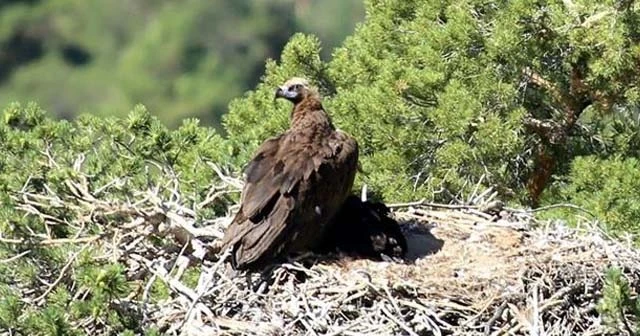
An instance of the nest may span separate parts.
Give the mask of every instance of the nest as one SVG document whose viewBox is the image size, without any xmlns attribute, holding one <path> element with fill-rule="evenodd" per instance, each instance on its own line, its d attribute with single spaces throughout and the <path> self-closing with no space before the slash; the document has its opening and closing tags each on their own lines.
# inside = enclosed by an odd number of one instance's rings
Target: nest
<svg viewBox="0 0 640 336">
<path fill-rule="evenodd" d="M 194 299 L 177 297 L 173 304 L 173 318 L 166 318 L 166 308 L 159 311 L 170 330 L 177 331 L 176 320 L 186 334 L 309 335 L 455 335 L 602 334 L 606 331 L 595 309 L 602 287 L 604 270 L 614 264 L 624 269 L 632 287 L 638 288 L 640 276 L 638 252 L 610 239 L 595 227 L 573 229 L 559 223 L 538 224 L 528 212 L 501 212 L 509 219 L 497 219 L 469 208 L 443 210 L 420 206 L 393 213 L 401 222 L 409 243 L 409 252 L 406 263 L 378 262 L 367 260 L 306 257 L 280 266 L 267 275 L 249 283 L 243 277 L 231 277 L 220 263 L 210 267 L 203 267 L 198 308 L 192 309 Z M 313 265 L 308 268 L 304 266 L 310 259 Z"/>
<path fill-rule="evenodd" d="M 145 327 L 158 327 L 166 335 L 449 335 L 603 334 L 607 331 L 595 309 L 601 294 L 604 272 L 610 266 L 620 267 L 634 289 L 640 288 L 640 254 L 627 243 L 611 239 L 593 223 L 572 229 L 561 222 L 537 221 L 531 211 L 505 208 L 497 210 L 480 206 L 427 204 L 422 202 L 392 206 L 394 217 L 400 222 L 409 247 L 406 262 L 376 261 L 339 256 L 302 255 L 261 274 L 235 273 L 225 260 L 229 252 L 219 251 L 217 243 L 233 215 L 196 223 L 196 211 L 181 205 L 179 201 L 158 198 L 157 190 L 140 193 L 140 202 L 130 203 L 99 200 L 80 182 L 70 182 L 79 213 L 91 214 L 93 220 L 101 213 L 121 213 L 128 223 L 106 228 L 100 235 L 80 235 L 72 240 L 42 240 L 41 244 L 77 244 L 98 249 L 127 267 L 127 279 L 139 285 L 127 298 L 114 299 L 113 306 L 124 314 L 138 318 Z M 65 276 L 66 267 L 52 272 L 48 288 L 25 291 L 25 301 L 39 305 Z M 23 210 L 33 215 L 47 203 L 36 208 L 30 205 L 49 202 L 36 195 L 24 193 L 15 199 L 25 205 Z M 152 282 L 162 280 L 171 291 L 168 300 L 150 301 Z M 226 188 L 241 189 L 240 181 L 226 178 L 225 186 L 211 188 L 211 201 Z M 200 272 L 197 284 L 189 286 L 184 279 L 185 270 L 195 268 Z M 107 333 L 88 322 L 83 327 L 85 331 L 95 334 Z M 164 244 L 157 244 L 150 236 L 164 237 Z M 4 243 L 21 243 L 17 240 L 0 237 Z"/>
</svg>

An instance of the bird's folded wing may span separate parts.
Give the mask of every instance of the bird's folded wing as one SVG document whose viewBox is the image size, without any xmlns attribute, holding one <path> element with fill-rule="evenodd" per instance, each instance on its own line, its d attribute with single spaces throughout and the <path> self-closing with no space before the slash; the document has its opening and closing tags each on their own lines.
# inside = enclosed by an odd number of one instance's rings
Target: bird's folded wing
<svg viewBox="0 0 640 336">
<path fill-rule="evenodd" d="M 294 192 L 299 182 L 303 180 L 308 180 L 312 173 L 316 172 L 323 161 L 319 158 L 314 158 L 310 155 L 310 151 L 303 147 L 287 141 L 285 136 L 276 141 L 270 139 L 261 146 L 257 153 L 245 169 L 246 183 L 241 200 L 243 215 L 257 223 L 269 215 L 276 203 L 278 197 L 290 197 Z"/>
<path fill-rule="evenodd" d="M 265 141 L 245 169 L 246 183 L 242 194 L 241 207 L 236 217 L 228 228 L 223 241 L 224 248 L 235 245 L 235 263 L 240 264 L 246 264 L 254 261 L 264 255 L 280 253 L 276 249 L 284 247 L 283 240 L 287 235 L 286 231 L 291 230 L 289 219 L 295 209 L 299 183 L 310 178 L 311 174 L 321 165 L 322 160 L 312 158 L 309 150 L 288 140 L 285 135 Z"/>
</svg>

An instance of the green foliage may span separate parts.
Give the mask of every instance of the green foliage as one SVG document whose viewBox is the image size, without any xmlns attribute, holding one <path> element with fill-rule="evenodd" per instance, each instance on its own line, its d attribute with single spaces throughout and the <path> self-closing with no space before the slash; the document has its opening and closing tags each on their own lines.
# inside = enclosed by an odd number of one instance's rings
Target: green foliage
<svg viewBox="0 0 640 336">
<path fill-rule="evenodd" d="M 78 320 L 95 320 L 114 333 L 130 331 L 141 332 L 139 317 L 113 308 L 112 303 L 129 295 L 133 289 L 122 264 L 104 257 L 109 247 L 89 242 L 73 242 L 76 237 L 88 234 L 100 237 L 110 230 L 131 221 L 129 213 L 109 208 L 112 204 L 138 199 L 145 190 L 158 190 L 158 198 L 175 201 L 176 191 L 182 198 L 180 203 L 192 208 L 206 199 L 212 185 L 219 182 L 218 175 L 209 167 L 208 162 L 216 162 L 225 169 L 224 162 L 229 161 L 226 141 L 209 128 L 199 127 L 197 120 L 187 119 L 176 131 L 170 131 L 143 106 L 136 106 L 125 119 L 102 118 L 86 115 L 72 121 L 57 121 L 50 119 L 36 104 L 12 104 L 4 111 L 0 127 L 0 180 L 0 231 L 6 240 L 0 240 L 0 258 L 12 260 L 0 263 L 0 328 L 35 335 L 82 335 Z M 223 197 L 210 205 L 198 210 L 198 220 L 223 214 L 233 199 Z M 151 292 L 151 302 L 167 298 L 166 286 L 156 284 Z M 154 237 L 150 242 L 163 247 L 164 237 Z M 190 284 L 198 280 L 190 269 L 187 273 Z M 27 288 L 37 290 L 25 300 Z M 25 198 L 32 201 L 28 207 L 22 202 Z"/>
<path fill-rule="evenodd" d="M 359 139 L 363 174 L 358 174 L 357 189 L 365 182 L 374 193 L 390 201 L 405 201 L 424 198 L 442 201 L 459 200 L 476 188 L 493 187 L 505 201 L 528 203 L 528 186 L 541 172 L 543 153 L 550 158 L 553 180 L 544 181 L 544 202 L 569 201 L 591 210 L 612 232 L 640 230 L 639 184 L 640 124 L 638 117 L 640 97 L 636 79 L 640 76 L 640 5 L 631 2 L 483 1 L 369 0 L 366 20 L 326 62 L 318 37 L 296 33 L 283 50 L 279 62 L 268 60 L 262 82 L 253 90 L 231 102 L 223 123 L 226 138 L 188 118 L 173 132 L 139 104 L 124 118 L 98 118 L 87 114 L 70 121 L 52 121 L 34 104 L 11 104 L 3 113 L 0 132 L 0 233 L 16 241 L 0 241 L 0 258 L 24 255 L 8 264 L 0 263 L 0 326 L 30 334 L 62 335 L 78 333 L 74 323 L 83 319 L 99 319 L 112 334 L 140 333 L 136 316 L 125 316 L 108 304 L 132 291 L 120 264 L 103 259 L 104 247 L 86 249 L 83 244 L 43 245 L 43 240 L 71 239 L 81 230 L 98 235 L 131 219 L 126 213 L 105 211 L 88 217 L 79 210 L 90 202 L 77 196 L 84 188 L 107 202 L 137 199 L 141 191 L 157 187 L 158 197 L 193 207 L 203 201 L 218 177 L 208 165 L 209 161 L 238 172 L 263 140 L 287 128 L 290 103 L 273 100 L 274 88 L 291 76 L 306 76 L 318 86 L 337 126 Z M 66 74 L 69 66 L 51 53 L 12 74 L 11 98 L 45 86 L 51 92 L 47 105 L 75 111 L 100 92 L 96 112 L 110 115 L 133 102 L 146 101 L 152 111 L 169 111 L 177 121 L 193 110 L 203 116 L 243 90 L 236 80 L 259 76 L 253 61 L 277 54 L 270 43 L 251 43 L 252 27 L 227 24 L 245 17 L 241 13 L 262 13 L 276 19 L 291 14 L 278 2 L 248 1 L 230 3 L 189 0 L 187 6 L 168 2 L 137 4 L 147 19 L 137 21 L 105 4 L 67 0 L 42 3 L 41 11 L 25 12 L 25 4 L 0 8 L 0 19 L 9 18 L 13 28 L 20 22 L 53 17 L 59 36 L 49 42 L 54 48 L 81 31 L 84 48 L 103 50 L 87 67 L 91 72 Z M 600 311 L 611 319 L 622 318 L 613 308 L 630 306 L 628 290 L 611 274 Z M 46 270 L 69 269 L 39 306 L 22 302 L 23 288 L 42 288 L 37 277 L 46 277 L 52 283 L 58 275 Z M 254 22 L 270 41 L 288 35 L 288 30 L 275 19 Z M 103 15 L 123 32 L 100 43 L 93 38 Z M 236 196 L 230 196 L 197 212 L 198 220 L 223 213 Z M 50 203 L 31 212 L 15 200 L 33 194 L 45 197 Z M 166 285 L 157 280 L 151 285 L 151 303 L 169 297 Z M 59 88 L 80 93 L 72 99 L 59 98 Z M 185 281 L 193 285 L 197 280 L 196 269 L 185 272 Z M 93 87 L 81 85 L 83 76 L 100 78 Z M 0 26 L 0 41 L 13 35 L 14 31 Z M 229 6 L 232 14 L 215 11 L 222 3 Z M 152 244 L 163 246 L 163 237 L 151 237 Z M 88 7 L 93 16 L 75 15 Z M 72 300 L 81 290 L 82 300 Z M 33 80 L 45 73 L 45 81 Z"/>
<path fill-rule="evenodd" d="M 28 334 L 35 335 L 53 335 L 60 336 L 83 335 L 80 331 L 74 329 L 71 325 L 64 311 L 64 310 L 52 307 L 48 307 L 39 311 L 33 311 L 26 313 L 28 314 L 25 320 L 25 329 Z"/>
<path fill-rule="evenodd" d="M 324 63 L 319 56 L 322 52 L 318 39 L 308 35 L 295 35 L 284 49 L 279 63 L 268 62 L 263 82 L 245 96 L 232 102 L 223 123 L 239 159 L 234 163 L 245 162 L 261 141 L 286 127 L 289 104 L 272 102 L 274 86 L 293 75 L 310 77 L 326 96 L 325 105 L 339 127 L 355 136 L 360 144 L 363 173 L 358 176 L 358 186 L 364 183 L 388 200 L 403 201 L 424 198 L 448 201 L 470 193 L 478 185 L 498 190 L 504 200 L 529 203 L 528 184 L 538 173 L 538 152 L 551 153 L 554 178 L 542 185 L 549 190 L 544 196 L 545 202 L 554 202 L 562 198 L 565 182 L 573 160 L 582 156 L 596 155 L 604 159 L 617 155 L 634 155 L 638 153 L 638 89 L 633 79 L 640 75 L 637 63 L 640 59 L 640 7 L 630 4 L 581 2 L 570 8 L 556 1 L 419 1 L 366 1 L 366 19 L 334 54 L 332 60 Z M 551 125 L 551 130 L 562 130 L 569 113 L 569 102 L 577 107 L 577 125 L 568 127 L 566 140 L 558 141 L 532 126 L 532 119 Z M 632 221 L 636 213 L 626 213 L 620 219 L 634 226 Z M 537 81 L 524 74 L 536 74 Z"/>
<path fill-rule="evenodd" d="M 156 278 L 153 283 L 151 288 L 152 298 L 157 301 L 161 300 L 165 300 L 169 298 L 169 294 L 170 292 L 168 286 L 160 279 Z"/>
<path fill-rule="evenodd" d="M 121 116 L 135 104 L 144 103 L 168 126 L 178 126 L 184 117 L 197 117 L 205 123 L 218 127 L 221 115 L 226 111 L 228 102 L 256 84 L 263 72 L 264 58 L 277 57 L 288 38 L 297 31 L 319 32 L 327 44 L 336 47 L 362 17 L 362 3 L 358 0 L 314 0 L 303 3 L 292 0 L 199 0 L 171 1 L 139 0 L 133 3 L 127 0 L 99 1 L 69 0 L 47 1 L 18 0 L 0 3 L 0 106 L 15 101 L 35 100 L 42 106 L 47 106 L 56 116 L 69 118 L 85 112 L 107 116 Z"/>
<path fill-rule="evenodd" d="M 20 298 L 8 285 L 4 284 L 0 284 L 0 329 L 5 329 L 5 330 L 17 328 L 18 318 L 21 314 L 23 306 L 23 304 L 20 300 Z"/>
<path fill-rule="evenodd" d="M 311 77 L 326 96 L 326 105 L 339 127 L 353 134 L 361 144 L 363 174 L 358 175 L 357 187 L 366 182 L 373 191 L 390 200 L 431 199 L 450 201 L 470 192 L 477 185 L 496 188 L 504 199 L 524 203 L 530 200 L 526 187 L 537 174 L 539 152 L 552 154 L 554 179 L 543 183 L 545 203 L 567 198 L 566 182 L 575 158 L 592 155 L 603 159 L 638 155 L 640 147 L 638 108 L 640 93 L 637 87 L 640 29 L 638 4 L 626 2 L 576 2 L 572 4 L 549 1 L 400 1 L 366 1 L 366 19 L 333 55 L 332 60 L 322 60 L 349 26 L 317 18 L 325 13 L 357 19 L 359 8 L 349 1 L 272 2 L 250 1 L 232 2 L 191 0 L 184 4 L 139 2 L 134 9 L 146 20 L 131 20 L 123 2 L 89 4 L 75 0 L 30 4 L 19 1 L 0 9 L 3 26 L 0 41 L 7 41 L 47 18 L 54 22 L 41 57 L 12 68 L 3 96 L 7 99 L 39 96 L 39 86 L 51 91 L 44 104 L 57 111 L 77 111 L 81 105 L 88 111 L 116 116 L 135 102 L 143 102 L 173 126 L 187 115 L 219 117 L 230 97 L 236 97 L 261 75 L 264 57 L 277 57 L 280 48 L 294 30 L 316 31 L 331 47 L 322 49 L 318 38 L 297 33 L 284 48 L 279 63 L 268 61 L 262 82 L 252 91 L 231 103 L 223 126 L 228 138 L 219 148 L 209 147 L 208 156 L 225 157 L 225 162 L 239 169 L 263 139 L 287 127 L 289 103 L 272 101 L 274 87 L 292 75 Z M 171 139 L 161 124 L 149 125 L 134 112 L 126 126 L 151 137 L 136 149 L 148 157 L 164 152 L 163 161 L 181 160 L 182 149 L 195 139 L 196 122 L 190 119 L 183 124 L 184 139 Z M 571 101 L 580 108 L 576 125 L 567 131 L 567 138 L 557 143 L 531 126 L 531 119 L 563 128 Z M 90 53 L 90 63 L 69 65 L 63 52 L 71 44 Z M 141 159 L 122 162 L 121 172 L 142 167 Z M 47 172 L 50 178 L 62 178 L 71 173 L 62 169 Z M 21 121 L 26 127 L 42 118 L 36 114 Z M 68 124 L 50 126 L 52 132 L 67 132 Z M 97 39 L 105 27 L 116 32 Z M 10 110 L 5 116 L 10 124 L 17 122 Z M 538 75 L 534 81 L 524 73 Z M 85 140 L 85 149 L 93 145 Z"/>
<path fill-rule="evenodd" d="M 640 233 L 640 193 L 640 161 L 635 158 L 629 158 L 613 157 L 609 159 L 599 159 L 593 156 L 575 158 L 567 178 L 567 185 L 560 190 L 564 201 L 575 204 L 591 211 L 596 217 L 602 221 L 608 231 L 614 233 L 621 233 L 628 232 L 636 234 Z"/>
<path fill-rule="evenodd" d="M 597 309 L 605 325 L 611 328 L 613 332 L 618 332 L 623 328 L 632 335 L 640 335 L 640 325 L 637 324 L 640 322 L 640 299 L 631 297 L 632 294 L 629 286 L 629 282 L 624 278 L 620 268 L 612 267 L 607 270 L 601 299 L 598 304 Z M 631 326 L 635 320 L 636 326 L 634 331 Z"/>
</svg>

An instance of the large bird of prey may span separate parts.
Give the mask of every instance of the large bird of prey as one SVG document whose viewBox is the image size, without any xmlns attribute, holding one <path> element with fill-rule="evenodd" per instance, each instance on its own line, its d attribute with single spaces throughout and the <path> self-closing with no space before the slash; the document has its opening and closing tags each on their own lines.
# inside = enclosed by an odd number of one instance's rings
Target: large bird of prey
<svg viewBox="0 0 640 336">
<path fill-rule="evenodd" d="M 276 89 L 275 98 L 283 98 L 293 103 L 289 129 L 282 134 L 268 139 L 261 145 L 245 169 L 246 184 L 242 192 L 240 209 L 227 229 L 222 242 L 223 251 L 231 247 L 232 268 L 237 269 L 258 270 L 291 253 L 309 251 L 320 244 L 330 222 L 347 198 L 352 188 L 357 167 L 358 147 L 356 140 L 347 134 L 335 128 L 329 116 L 323 108 L 319 94 L 304 78 L 292 78 Z"/>
</svg>

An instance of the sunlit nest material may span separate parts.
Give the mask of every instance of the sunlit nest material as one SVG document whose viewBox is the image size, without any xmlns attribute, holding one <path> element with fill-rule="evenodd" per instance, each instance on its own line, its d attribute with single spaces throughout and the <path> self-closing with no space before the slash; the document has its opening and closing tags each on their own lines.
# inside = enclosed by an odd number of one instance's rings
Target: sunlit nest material
<svg viewBox="0 0 640 336">
<path fill-rule="evenodd" d="M 267 275 L 270 285 L 256 288 L 241 273 L 234 275 L 223 260 L 229 254 L 215 249 L 237 206 L 225 217 L 195 222 L 198 209 L 217 199 L 213 196 L 193 209 L 176 202 L 160 199 L 155 188 L 139 194 L 139 202 L 120 202 L 101 200 L 88 193 L 82 182 L 70 181 L 82 202 L 69 202 L 69 206 L 79 213 L 93 214 L 120 212 L 131 221 L 99 236 L 78 236 L 77 241 L 104 252 L 126 265 L 129 279 L 146 273 L 137 289 L 128 298 L 115 300 L 113 304 L 122 313 L 139 318 L 144 328 L 159 327 L 165 335 L 393 335 L 497 334 L 530 335 L 602 334 L 605 330 L 595 309 L 602 287 L 605 268 L 614 265 L 620 266 L 634 289 L 640 287 L 640 253 L 625 243 L 610 239 L 592 223 L 574 229 L 560 223 L 536 221 L 529 211 L 511 209 L 494 211 L 480 204 L 461 206 L 415 204 L 394 206 L 393 216 L 400 221 L 409 246 L 406 263 L 347 258 L 329 259 L 312 255 L 303 257 L 309 268 L 294 260 L 280 265 Z M 51 291 L 61 270 L 52 270 L 49 286 L 23 292 L 27 302 L 42 302 Z M 226 184 L 211 187 L 211 196 L 242 189 L 241 180 L 226 176 L 212 165 Z M 169 299 L 157 301 L 150 300 L 150 282 L 160 278 L 171 290 Z M 57 198 L 26 194 L 15 199 L 32 212 L 34 203 L 58 202 Z M 194 267 L 201 272 L 196 286 L 187 286 L 183 275 L 188 267 Z M 94 334 L 106 333 L 95 320 L 82 327 Z M 161 246 L 148 236 L 167 237 Z M 262 275 L 254 274 L 252 280 L 256 281 Z M 300 281 L 300 273 L 305 274 L 305 281 Z"/>
</svg>

